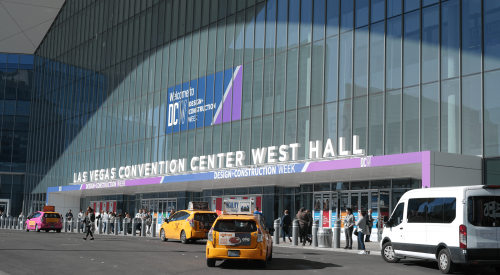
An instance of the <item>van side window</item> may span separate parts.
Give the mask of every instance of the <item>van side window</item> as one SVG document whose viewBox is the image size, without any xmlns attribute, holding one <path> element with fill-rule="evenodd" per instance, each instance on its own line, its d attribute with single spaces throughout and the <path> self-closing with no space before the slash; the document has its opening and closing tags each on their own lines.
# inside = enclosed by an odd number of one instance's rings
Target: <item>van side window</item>
<svg viewBox="0 0 500 275">
<path fill-rule="evenodd" d="M 456 198 L 445 198 L 444 201 L 444 223 L 451 223 L 455 220 L 456 216 Z"/>
<path fill-rule="evenodd" d="M 427 198 L 419 199 L 409 199 L 408 206 L 407 215 L 407 219 L 408 223 L 426 223 L 427 208 L 428 205 Z"/>
<path fill-rule="evenodd" d="M 449 223 L 453 222 L 456 216 L 456 198 L 418 198 L 414 199 L 409 199 L 408 206 L 407 215 L 407 219 L 408 223 Z"/>
<path fill-rule="evenodd" d="M 478 227 L 500 227 L 500 222 L 498 216 L 500 211 L 497 210 L 497 206 L 500 201 L 500 197 L 492 196 L 473 196 L 467 198 L 467 212 L 468 222 L 472 225 Z"/>
<path fill-rule="evenodd" d="M 404 203 L 400 203 L 396 208 L 393 213 L 391 219 L 393 221 L 393 225 L 391 226 L 397 226 L 402 223 L 403 219 L 404 211 Z"/>
</svg>

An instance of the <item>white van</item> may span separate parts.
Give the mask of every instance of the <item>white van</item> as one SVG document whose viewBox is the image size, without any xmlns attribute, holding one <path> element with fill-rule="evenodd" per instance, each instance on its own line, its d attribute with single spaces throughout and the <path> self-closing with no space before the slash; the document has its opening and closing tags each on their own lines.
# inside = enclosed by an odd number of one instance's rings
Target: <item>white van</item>
<svg viewBox="0 0 500 275">
<path fill-rule="evenodd" d="M 386 262 L 395 263 L 405 257 L 437 261 L 439 269 L 446 274 L 452 273 L 457 264 L 485 266 L 493 266 L 500 274 L 500 186 L 484 186 L 455 187 L 422 189 L 408 191 L 403 195 L 395 208 L 390 218 L 385 224 L 380 244 L 382 257 Z"/>
</svg>

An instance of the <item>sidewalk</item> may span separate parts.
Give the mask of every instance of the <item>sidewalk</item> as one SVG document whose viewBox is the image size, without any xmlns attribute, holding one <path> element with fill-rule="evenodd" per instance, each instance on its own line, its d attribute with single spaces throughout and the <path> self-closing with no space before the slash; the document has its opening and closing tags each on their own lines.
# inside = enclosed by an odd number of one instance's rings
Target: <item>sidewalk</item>
<svg viewBox="0 0 500 275">
<path fill-rule="evenodd" d="M 345 246 L 345 241 L 341 241 L 341 245 L 339 246 L 342 247 L 337 249 L 335 248 L 315 248 L 307 242 L 305 246 L 301 246 L 300 242 L 298 246 L 293 246 L 292 243 L 287 240 L 284 244 L 280 238 L 280 244 L 278 245 L 274 244 L 273 243 L 274 247 L 293 248 L 298 249 L 321 250 L 339 252 L 349 253 L 356 254 L 360 252 L 360 250 L 357 250 L 358 243 L 356 240 L 356 236 L 354 239 L 353 249 L 351 250 L 342 248 Z M 381 255 L 379 242 L 367 242 L 369 243 L 365 243 L 366 250 L 371 252 L 370 253 L 369 255 L 375 255 L 379 256 Z"/>
</svg>

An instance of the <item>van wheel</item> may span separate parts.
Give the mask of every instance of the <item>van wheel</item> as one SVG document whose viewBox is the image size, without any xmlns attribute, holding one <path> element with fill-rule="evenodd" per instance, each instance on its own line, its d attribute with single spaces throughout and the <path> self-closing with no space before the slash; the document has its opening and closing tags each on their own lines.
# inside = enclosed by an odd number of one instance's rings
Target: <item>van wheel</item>
<svg viewBox="0 0 500 275">
<path fill-rule="evenodd" d="M 183 230 L 181 233 L 180 240 L 181 238 L 181 243 L 184 244 L 188 243 L 187 242 L 187 239 L 185 231 Z"/>
<path fill-rule="evenodd" d="M 381 253 L 382 257 L 386 262 L 391 263 L 396 263 L 400 261 L 400 258 L 396 258 L 395 255 L 395 253 L 391 243 L 389 242 L 387 242 L 387 243 L 383 245 Z"/>
<path fill-rule="evenodd" d="M 210 267 L 215 267 L 216 263 L 216 260 L 214 259 L 207 259 L 207 266 Z"/>
<path fill-rule="evenodd" d="M 166 242 L 168 240 L 165 236 L 165 232 L 164 229 L 161 229 L 160 236 L 161 241 Z"/>
<path fill-rule="evenodd" d="M 447 249 L 443 249 L 439 252 L 438 257 L 438 266 L 440 270 L 443 274 L 451 274 L 453 273 L 455 268 L 455 264 L 451 261 L 451 258 L 449 253 Z"/>
</svg>

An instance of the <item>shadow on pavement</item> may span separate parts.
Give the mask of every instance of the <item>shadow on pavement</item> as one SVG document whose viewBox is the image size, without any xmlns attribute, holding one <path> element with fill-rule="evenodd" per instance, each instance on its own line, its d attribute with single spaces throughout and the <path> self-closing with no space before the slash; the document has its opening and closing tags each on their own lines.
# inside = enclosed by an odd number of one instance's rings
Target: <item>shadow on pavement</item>
<svg viewBox="0 0 500 275">
<path fill-rule="evenodd" d="M 267 268 L 263 269 L 259 267 L 258 262 L 254 261 L 238 260 L 226 260 L 221 263 L 218 267 L 225 269 L 250 270 L 319 270 L 324 269 L 330 267 L 341 267 L 341 266 L 330 263 L 314 261 L 302 259 L 294 259 L 274 258 L 273 261 L 268 262 Z"/>
<path fill-rule="evenodd" d="M 471 274 L 469 275 L 478 274 L 497 274 L 494 269 L 493 269 L 489 267 L 484 268 L 476 267 L 469 266 L 457 265 L 454 274 Z M 437 262 L 433 261 L 427 261 L 421 260 L 423 261 L 401 261 L 400 264 L 404 264 L 406 266 L 420 267 L 425 268 L 439 272 L 439 270 Z"/>
</svg>

